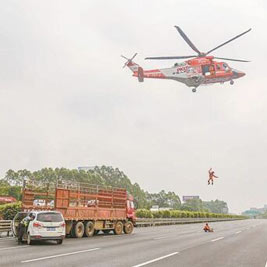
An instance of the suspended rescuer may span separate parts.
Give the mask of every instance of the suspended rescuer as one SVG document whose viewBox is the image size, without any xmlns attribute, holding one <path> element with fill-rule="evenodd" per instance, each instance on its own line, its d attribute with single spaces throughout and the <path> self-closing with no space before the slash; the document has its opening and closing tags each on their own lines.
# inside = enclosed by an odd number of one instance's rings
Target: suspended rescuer
<svg viewBox="0 0 267 267">
<path fill-rule="evenodd" d="M 208 186 L 209 185 L 211 181 L 212 186 L 214 181 L 213 179 L 216 178 L 220 178 L 215 175 L 213 170 L 212 169 L 211 167 L 208 172 L 209 172 Z"/>
</svg>

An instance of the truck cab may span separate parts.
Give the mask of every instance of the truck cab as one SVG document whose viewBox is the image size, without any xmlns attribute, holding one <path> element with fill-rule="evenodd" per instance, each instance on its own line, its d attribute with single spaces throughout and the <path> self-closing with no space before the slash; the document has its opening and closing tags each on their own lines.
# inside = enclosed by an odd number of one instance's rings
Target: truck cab
<svg viewBox="0 0 267 267">
<path fill-rule="evenodd" d="M 127 218 L 133 222 L 133 224 L 135 224 L 136 218 L 135 214 L 134 199 L 132 195 L 128 194 L 127 195 Z"/>
</svg>

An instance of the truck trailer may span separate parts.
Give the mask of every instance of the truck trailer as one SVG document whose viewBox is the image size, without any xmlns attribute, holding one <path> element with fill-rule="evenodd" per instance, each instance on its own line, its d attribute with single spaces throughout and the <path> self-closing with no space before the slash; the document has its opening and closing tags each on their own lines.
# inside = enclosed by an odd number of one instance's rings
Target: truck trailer
<svg viewBox="0 0 267 267">
<path fill-rule="evenodd" d="M 93 185 L 85 183 L 61 182 L 35 185 L 31 182 L 24 182 L 22 196 L 22 211 L 27 212 L 35 210 L 55 210 L 61 212 L 65 220 L 66 228 L 66 235 L 77 238 L 86 237 L 90 237 L 96 234 L 101 230 L 105 233 L 112 231 L 117 235 L 124 233 L 131 234 L 133 230 L 136 220 L 133 198 L 124 188 L 120 188 L 105 186 Z"/>
</svg>

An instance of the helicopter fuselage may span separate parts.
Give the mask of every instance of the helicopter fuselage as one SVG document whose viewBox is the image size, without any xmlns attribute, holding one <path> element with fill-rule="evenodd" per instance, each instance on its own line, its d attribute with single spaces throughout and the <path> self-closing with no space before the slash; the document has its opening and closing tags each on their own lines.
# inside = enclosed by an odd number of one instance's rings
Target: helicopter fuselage
<svg viewBox="0 0 267 267">
<path fill-rule="evenodd" d="M 189 87 L 197 87 L 201 85 L 229 82 L 233 83 L 233 80 L 244 76 L 245 73 L 234 69 L 229 67 L 227 63 L 214 61 L 212 56 L 196 58 L 179 63 L 175 63 L 173 67 L 169 68 L 158 69 L 148 70 L 144 70 L 140 67 L 136 68 L 136 71 L 133 71 L 133 76 L 138 77 L 144 79 L 144 78 L 169 79 L 177 81 L 183 83 Z M 131 62 L 128 67 L 134 67 L 135 62 Z"/>
</svg>

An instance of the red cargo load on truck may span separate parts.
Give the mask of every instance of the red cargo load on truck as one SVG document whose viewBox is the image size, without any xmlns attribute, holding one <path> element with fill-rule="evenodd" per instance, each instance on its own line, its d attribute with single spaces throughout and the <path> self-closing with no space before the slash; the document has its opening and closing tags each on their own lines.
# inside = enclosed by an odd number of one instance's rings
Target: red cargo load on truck
<svg viewBox="0 0 267 267">
<path fill-rule="evenodd" d="M 113 230 L 115 234 L 121 234 L 123 230 L 127 234 L 131 233 L 136 220 L 133 202 L 133 197 L 127 193 L 126 189 L 120 188 L 108 187 L 83 183 L 69 183 L 47 184 L 46 186 L 42 185 L 24 184 L 23 189 L 22 206 L 24 211 L 46 209 L 60 211 L 63 215 L 66 222 L 66 233 L 74 237 L 91 236 L 97 233 L 101 230 L 106 233 Z"/>
</svg>

